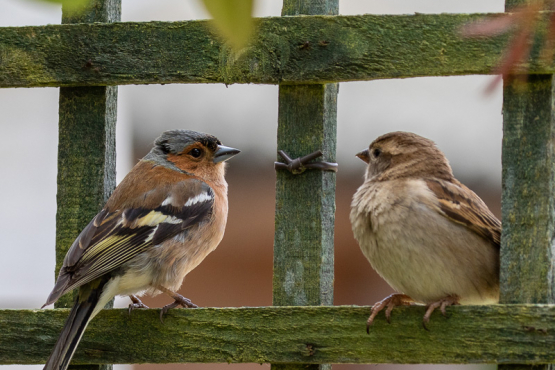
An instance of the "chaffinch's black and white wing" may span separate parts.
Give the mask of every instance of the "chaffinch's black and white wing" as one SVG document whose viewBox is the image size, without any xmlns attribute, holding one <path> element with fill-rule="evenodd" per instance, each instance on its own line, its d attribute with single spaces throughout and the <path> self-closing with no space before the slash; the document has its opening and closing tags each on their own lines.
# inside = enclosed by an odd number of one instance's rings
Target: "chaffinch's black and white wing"
<svg viewBox="0 0 555 370">
<path fill-rule="evenodd" d="M 117 209 L 104 208 L 85 228 L 70 248 L 66 256 L 57 281 L 45 305 L 51 304 L 68 291 L 92 281 L 103 275 L 115 270 L 150 247 L 159 245 L 180 234 L 187 234 L 194 228 L 210 220 L 213 210 L 215 197 L 214 192 L 206 183 L 195 178 L 191 178 L 171 185 L 162 186 L 134 197 L 130 197 Z M 144 206 L 126 206 L 126 204 L 134 205 L 141 204 Z"/>
</svg>

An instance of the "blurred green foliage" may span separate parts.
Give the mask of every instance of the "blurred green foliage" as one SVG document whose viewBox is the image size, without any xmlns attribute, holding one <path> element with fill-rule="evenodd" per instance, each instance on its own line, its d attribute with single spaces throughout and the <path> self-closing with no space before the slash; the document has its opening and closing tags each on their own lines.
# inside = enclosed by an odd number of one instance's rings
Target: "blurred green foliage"
<svg viewBox="0 0 555 370">
<path fill-rule="evenodd" d="M 252 16 L 253 6 L 254 0 L 201 0 L 213 19 L 212 21 L 217 33 L 219 33 L 229 44 L 235 51 L 239 50 L 247 45 L 254 29 L 254 24 Z M 88 9 L 89 0 L 39 0 L 54 3 L 61 4 L 66 12 L 77 14 Z"/>
<path fill-rule="evenodd" d="M 90 0 L 41 0 L 43 1 L 52 3 L 61 4 L 68 13 L 78 13 L 83 11 L 88 8 L 87 5 L 89 4 Z"/>
<path fill-rule="evenodd" d="M 237 51 L 246 46 L 254 30 L 254 24 L 252 16 L 253 4 L 254 0 L 202 0 L 206 8 L 213 18 L 213 22 L 219 34 L 226 39 L 233 49 Z"/>
</svg>

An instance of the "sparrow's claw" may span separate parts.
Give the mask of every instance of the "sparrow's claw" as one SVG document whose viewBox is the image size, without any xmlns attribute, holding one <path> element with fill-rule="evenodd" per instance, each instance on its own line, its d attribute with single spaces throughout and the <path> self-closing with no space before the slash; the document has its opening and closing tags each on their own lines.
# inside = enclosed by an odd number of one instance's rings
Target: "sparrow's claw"
<svg viewBox="0 0 555 370">
<path fill-rule="evenodd" d="M 366 330 L 369 335 L 369 329 L 378 313 L 385 308 L 386 308 L 385 314 L 387 322 L 390 323 L 391 312 L 394 307 L 402 305 L 410 305 L 414 304 L 414 300 L 410 297 L 404 294 L 400 294 L 396 293 L 391 295 L 380 301 L 376 303 L 372 306 L 371 314 L 367 321 Z"/>
<path fill-rule="evenodd" d="M 338 167 L 337 163 L 323 162 L 324 161 L 308 163 L 310 161 L 323 155 L 322 151 L 318 150 L 312 153 L 305 156 L 294 159 L 290 158 L 283 150 L 279 150 L 278 155 L 282 157 L 285 163 L 279 162 L 275 162 L 275 169 L 284 169 L 289 171 L 294 174 L 298 174 L 302 173 L 307 169 L 318 169 L 328 171 L 332 171 L 337 172 Z"/>
<path fill-rule="evenodd" d="M 438 301 L 432 303 L 427 306 L 426 312 L 423 318 L 423 325 L 424 329 L 428 330 L 427 325 L 429 322 L 431 315 L 435 309 L 439 307 L 441 312 L 444 317 L 448 318 L 446 311 L 447 306 L 455 305 L 459 305 L 459 300 L 460 298 L 456 295 L 452 295 L 444 298 Z"/>
<path fill-rule="evenodd" d="M 137 296 L 133 295 L 129 295 L 129 297 L 133 303 L 129 305 L 128 311 L 129 315 L 130 315 L 133 310 L 136 309 L 144 309 L 142 308 L 148 309 L 149 307 L 144 304 Z"/>
</svg>

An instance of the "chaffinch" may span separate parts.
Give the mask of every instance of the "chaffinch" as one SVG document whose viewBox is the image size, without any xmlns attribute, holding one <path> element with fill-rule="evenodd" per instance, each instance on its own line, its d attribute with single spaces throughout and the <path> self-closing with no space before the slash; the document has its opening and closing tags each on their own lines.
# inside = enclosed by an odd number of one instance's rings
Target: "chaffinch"
<svg viewBox="0 0 555 370">
<path fill-rule="evenodd" d="M 367 323 L 367 331 L 377 314 L 386 307 L 386 317 L 389 323 L 391 309 L 397 305 L 409 305 L 417 301 L 428 305 L 423 321 L 424 329 L 434 309 L 439 307 L 445 316 L 445 306 L 456 304 L 472 304 L 495 303 L 499 298 L 499 258 L 501 223 L 478 196 L 455 178 L 447 159 L 432 141 L 412 133 L 394 132 L 379 137 L 357 156 L 368 164 L 363 185 L 359 187 L 352 200 L 350 218 L 354 234 L 363 252 L 375 270 L 396 290 L 404 294 L 394 294 L 375 304 Z"/>
<path fill-rule="evenodd" d="M 165 132 L 156 140 L 153 148 L 131 171 L 116 188 L 104 207 L 83 230 L 69 249 L 55 285 L 44 306 L 54 303 L 59 297 L 75 288 L 79 288 L 79 294 L 44 369 L 66 369 L 89 321 L 116 295 L 130 295 L 133 302 L 130 308 L 147 307 L 134 295 L 166 293 L 176 301 L 162 309 L 161 316 L 169 309 L 177 306 L 196 307 L 190 300 L 176 293 L 186 275 L 217 247 L 223 237 L 228 211 L 227 184 L 224 177 L 226 160 L 239 153 L 237 149 L 226 147 L 214 136 L 193 131 L 174 130 Z"/>
</svg>

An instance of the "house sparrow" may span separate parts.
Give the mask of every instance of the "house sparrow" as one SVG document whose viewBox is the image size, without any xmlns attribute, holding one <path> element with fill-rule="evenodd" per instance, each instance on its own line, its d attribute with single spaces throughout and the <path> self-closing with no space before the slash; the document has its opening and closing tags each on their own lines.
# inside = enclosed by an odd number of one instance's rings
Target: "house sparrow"
<svg viewBox="0 0 555 370">
<path fill-rule="evenodd" d="M 371 265 L 394 289 L 403 294 L 394 294 L 375 304 L 367 323 L 367 331 L 378 313 L 386 307 L 386 317 L 389 323 L 391 310 L 398 305 L 409 305 L 419 302 L 428 305 L 423 321 L 425 329 L 433 310 L 439 307 L 445 316 L 445 306 L 456 304 L 479 304 L 496 303 L 499 299 L 499 258 L 501 223 L 478 196 L 455 178 L 447 159 L 431 140 L 412 133 L 402 132 L 392 132 L 379 137 L 367 148 L 356 155 L 368 164 L 363 185 L 359 187 L 352 200 L 350 218 L 354 235 Z"/>
<path fill-rule="evenodd" d="M 84 229 L 69 249 L 55 285 L 44 306 L 54 303 L 59 297 L 75 288 L 79 288 L 79 294 L 53 350 L 45 366 L 45 370 L 63 370 L 67 368 L 88 322 L 116 295 L 129 295 L 133 302 L 130 308 L 148 308 L 134 295 L 146 293 L 154 295 L 163 291 L 176 301 L 164 307 L 161 316 L 169 309 L 177 306 L 196 307 L 190 300 L 176 293 L 186 275 L 217 247 L 223 237 L 228 211 L 227 186 L 224 176 L 226 160 L 239 153 L 237 149 L 226 147 L 214 136 L 193 131 L 174 130 L 165 132 L 156 140 L 153 148 L 131 171 L 116 188 L 104 207 Z"/>
</svg>

